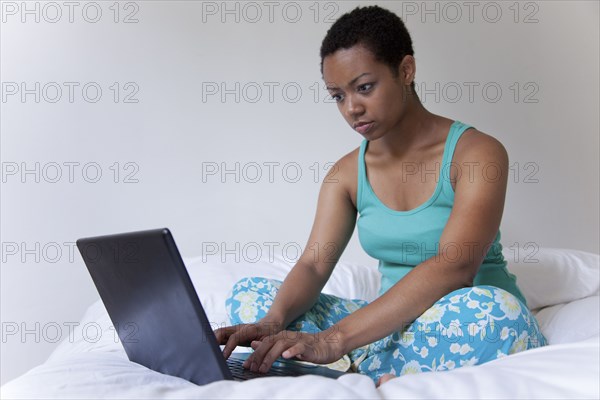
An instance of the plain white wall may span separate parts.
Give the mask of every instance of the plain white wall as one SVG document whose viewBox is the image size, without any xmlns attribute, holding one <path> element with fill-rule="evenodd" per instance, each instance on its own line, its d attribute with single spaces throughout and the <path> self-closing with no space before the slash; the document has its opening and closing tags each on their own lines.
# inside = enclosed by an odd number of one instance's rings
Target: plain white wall
<svg viewBox="0 0 600 400">
<path fill-rule="evenodd" d="M 168 226 L 172 231 L 185 258 L 204 254 L 211 262 L 247 262 L 256 248 L 268 253 L 268 242 L 276 242 L 275 251 L 293 260 L 297 247 L 304 247 L 312 224 L 319 187 L 328 165 L 360 144 L 361 137 L 346 125 L 335 104 L 327 102 L 319 69 L 319 45 L 332 21 L 348 10 L 371 2 L 171 2 L 139 1 L 119 4 L 117 16 L 113 2 L 80 2 L 71 9 L 63 3 L 3 1 L 2 6 L 1 51 L 1 152 L 2 170 L 1 213 L 2 266 L 1 270 L 2 384 L 44 361 L 60 340 L 67 339 L 69 323 L 75 323 L 98 296 L 74 243 L 78 237 Z M 522 248 L 529 245 L 599 251 L 599 80 L 599 7 L 597 2 L 403 2 L 375 1 L 403 16 L 413 39 L 417 63 L 417 85 L 423 101 L 429 111 L 466 122 L 499 139 L 509 151 L 512 167 L 506 206 L 501 228 L 504 247 Z M 364 254 L 354 236 L 342 259 L 373 266 L 377 263 Z M 221 175 L 223 167 L 234 171 L 238 162 L 240 171 Z"/>
</svg>

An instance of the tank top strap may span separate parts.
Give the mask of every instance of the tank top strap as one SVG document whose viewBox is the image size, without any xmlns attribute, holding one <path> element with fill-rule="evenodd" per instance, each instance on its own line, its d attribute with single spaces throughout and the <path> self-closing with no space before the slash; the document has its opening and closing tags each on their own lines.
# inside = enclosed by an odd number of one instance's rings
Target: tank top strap
<svg viewBox="0 0 600 400">
<path fill-rule="evenodd" d="M 463 132 L 473 126 L 468 125 L 456 120 L 452 125 L 447 138 L 442 161 L 442 164 L 447 164 L 451 162 L 456 145 Z"/>
<path fill-rule="evenodd" d="M 442 181 L 442 193 L 446 196 L 453 200 L 454 196 L 454 191 L 452 188 L 450 177 L 451 177 L 451 171 L 456 168 L 460 171 L 463 169 L 454 161 L 452 161 L 456 146 L 459 139 L 466 130 L 474 127 L 457 120 L 455 120 L 451 127 L 450 131 L 449 131 L 444 150 L 440 172 Z"/>
<path fill-rule="evenodd" d="M 366 138 L 362 140 L 359 150 L 358 159 L 358 171 L 357 194 L 357 210 L 360 214 L 363 209 L 365 205 L 363 199 L 363 194 L 365 190 L 366 183 L 366 172 L 365 167 L 364 156 L 368 142 Z"/>
<path fill-rule="evenodd" d="M 456 119 L 451 126 L 445 144 L 440 171 L 442 182 L 442 191 L 449 200 L 453 200 L 454 196 L 454 192 L 451 185 L 450 177 L 450 173 L 453 166 L 452 158 L 458 141 L 462 134 L 468 129 L 474 127 Z M 360 213 L 368 204 L 370 197 L 366 196 L 367 185 L 368 185 L 365 166 L 364 157 L 368 144 L 368 139 L 363 139 L 359 148 L 358 161 L 357 203 L 357 211 Z"/>
</svg>

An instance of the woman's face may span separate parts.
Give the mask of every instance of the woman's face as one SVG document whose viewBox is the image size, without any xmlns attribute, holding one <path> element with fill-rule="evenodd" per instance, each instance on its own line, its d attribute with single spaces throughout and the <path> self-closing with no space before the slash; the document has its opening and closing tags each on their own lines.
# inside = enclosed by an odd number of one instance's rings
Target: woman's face
<svg viewBox="0 0 600 400">
<path fill-rule="evenodd" d="M 387 65 L 376 61 L 372 53 L 363 46 L 357 45 L 347 49 L 341 49 L 326 57 L 323 62 L 323 78 L 330 94 L 336 102 L 341 113 L 350 126 L 368 140 L 374 140 L 381 137 L 398 126 L 406 110 L 407 99 L 405 82 L 411 83 L 403 75 L 402 69 L 408 56 L 402 62 L 399 71 L 399 75 L 396 79 Z"/>
</svg>

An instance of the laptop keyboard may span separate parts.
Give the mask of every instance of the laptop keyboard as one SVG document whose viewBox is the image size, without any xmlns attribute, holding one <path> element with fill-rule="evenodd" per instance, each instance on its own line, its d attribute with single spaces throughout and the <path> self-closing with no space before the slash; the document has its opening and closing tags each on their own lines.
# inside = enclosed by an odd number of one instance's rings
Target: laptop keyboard
<svg viewBox="0 0 600 400">
<path fill-rule="evenodd" d="M 227 364 L 233 377 L 238 380 L 245 380 L 262 377 L 285 376 L 298 376 L 303 375 L 297 371 L 291 370 L 289 368 L 283 368 L 273 365 L 267 373 L 263 373 L 253 372 L 248 369 L 245 369 L 242 365 L 244 360 L 232 358 L 227 358 Z"/>
</svg>

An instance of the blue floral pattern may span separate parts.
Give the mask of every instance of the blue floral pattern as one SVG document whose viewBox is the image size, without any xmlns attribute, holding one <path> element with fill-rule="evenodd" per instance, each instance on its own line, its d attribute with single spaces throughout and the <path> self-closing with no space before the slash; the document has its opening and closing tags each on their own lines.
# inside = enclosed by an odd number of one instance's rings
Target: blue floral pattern
<svg viewBox="0 0 600 400">
<path fill-rule="evenodd" d="M 413 322 L 400 332 L 396 332 L 367 346 L 351 351 L 349 356 L 357 371 L 367 375 L 376 381 L 384 374 L 388 373 L 398 376 L 429 371 L 442 371 L 480 364 L 515 353 L 548 344 L 535 318 L 521 301 L 505 290 L 491 286 L 476 286 L 456 290 L 441 298 Z M 282 282 L 277 280 L 257 277 L 243 278 L 235 284 L 226 302 L 226 309 L 232 324 L 250 323 L 258 321 L 266 315 Z M 331 295 L 321 294 L 316 304 L 306 313 L 288 325 L 287 330 L 316 333 L 327 329 L 369 302 L 356 299 L 350 300 Z"/>
</svg>

